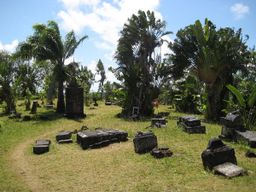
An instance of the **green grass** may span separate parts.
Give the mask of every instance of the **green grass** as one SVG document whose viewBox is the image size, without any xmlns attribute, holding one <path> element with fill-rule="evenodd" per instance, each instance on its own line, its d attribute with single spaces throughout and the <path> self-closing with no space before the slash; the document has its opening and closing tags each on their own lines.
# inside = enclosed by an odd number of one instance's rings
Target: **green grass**
<svg viewBox="0 0 256 192">
<path fill-rule="evenodd" d="M 248 176 L 227 179 L 221 176 L 218 176 L 204 170 L 202 166 L 201 153 L 206 147 L 210 138 L 216 137 L 220 134 L 221 126 L 216 124 L 205 124 L 207 129 L 207 134 L 187 134 L 177 127 L 175 117 L 185 114 L 176 113 L 172 111 L 169 118 L 167 127 L 159 129 L 151 129 L 157 135 L 159 146 L 169 146 L 174 154 L 171 158 L 155 159 L 149 154 L 139 155 L 134 152 L 132 140 L 137 131 L 147 131 L 146 127 L 150 125 L 150 121 L 134 122 L 116 118 L 115 115 L 120 112 L 121 108 L 114 106 L 105 106 L 101 103 L 99 107 L 93 110 L 85 109 L 87 117 L 79 121 L 53 116 L 54 120 L 48 121 L 43 121 L 17 122 L 4 117 L 0 118 L 1 125 L 0 132 L 0 191 L 118 191 L 241 191 L 254 191 L 256 186 L 256 159 L 248 159 L 244 155 L 248 147 L 244 145 L 235 143 L 226 143 L 235 148 L 238 164 L 248 170 Z M 91 128 L 99 127 L 120 129 L 128 131 L 130 140 L 119 144 L 113 144 L 105 148 L 89 150 L 82 150 L 76 143 L 64 145 L 58 145 L 55 141 L 55 134 L 61 130 L 70 130 L 79 129 L 82 125 L 86 125 Z M 32 147 L 34 140 L 41 138 L 51 138 L 52 142 L 50 152 L 43 155 L 36 155 L 32 154 Z M 161 106 L 159 111 L 171 111 L 165 106 Z M 39 113 L 46 113 L 45 109 L 40 108 Z"/>
</svg>

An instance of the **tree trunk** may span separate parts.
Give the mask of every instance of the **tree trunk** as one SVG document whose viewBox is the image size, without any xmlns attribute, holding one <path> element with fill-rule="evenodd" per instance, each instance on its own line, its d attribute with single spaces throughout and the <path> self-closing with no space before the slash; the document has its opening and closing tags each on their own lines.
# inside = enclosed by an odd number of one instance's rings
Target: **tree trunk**
<svg viewBox="0 0 256 192">
<path fill-rule="evenodd" d="M 206 119 L 209 121 L 219 121 L 219 119 L 222 115 L 223 99 L 223 93 L 222 95 L 223 89 L 223 84 L 220 80 L 216 80 L 214 84 L 210 86 L 211 85 L 207 85 L 206 87 L 207 95 L 207 104 L 206 115 Z"/>
<path fill-rule="evenodd" d="M 59 81 L 58 84 L 58 95 L 57 108 L 56 112 L 59 113 L 65 113 L 65 106 L 64 95 L 63 91 L 64 87 L 63 85 L 63 81 Z"/>
</svg>

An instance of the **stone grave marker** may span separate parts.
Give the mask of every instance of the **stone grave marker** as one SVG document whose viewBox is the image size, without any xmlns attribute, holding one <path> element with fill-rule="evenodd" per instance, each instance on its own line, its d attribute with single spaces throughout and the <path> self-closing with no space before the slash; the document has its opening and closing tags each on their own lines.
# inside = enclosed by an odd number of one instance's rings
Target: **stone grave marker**
<svg viewBox="0 0 256 192">
<path fill-rule="evenodd" d="M 134 139 L 133 140 L 135 152 L 140 154 L 149 152 L 150 151 L 156 147 L 157 147 L 157 137 L 153 134 L 155 133 L 149 132 L 138 132 Z"/>
<path fill-rule="evenodd" d="M 84 110 L 84 101 L 83 92 L 83 88 L 77 87 L 69 87 L 67 88 L 66 89 L 66 113 L 67 117 L 74 118 L 75 117 L 81 118 L 85 117 Z"/>
<path fill-rule="evenodd" d="M 37 101 L 33 101 L 31 111 L 30 113 L 32 114 L 36 114 L 37 112 L 38 102 Z"/>
</svg>

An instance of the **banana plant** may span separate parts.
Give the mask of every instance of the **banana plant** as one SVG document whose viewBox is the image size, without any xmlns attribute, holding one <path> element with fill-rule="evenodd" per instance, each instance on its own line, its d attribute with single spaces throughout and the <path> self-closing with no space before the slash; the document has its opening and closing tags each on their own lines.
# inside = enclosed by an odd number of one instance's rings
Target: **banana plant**
<svg viewBox="0 0 256 192">
<path fill-rule="evenodd" d="M 235 97 L 238 103 L 239 109 L 240 107 L 240 112 L 242 116 L 244 122 L 245 128 L 249 129 L 250 130 L 254 129 L 256 124 L 256 106 L 255 108 L 256 100 L 256 85 L 252 90 L 252 91 L 248 97 L 241 92 L 235 87 L 229 84 L 229 85 L 226 86 L 229 90 Z"/>
</svg>

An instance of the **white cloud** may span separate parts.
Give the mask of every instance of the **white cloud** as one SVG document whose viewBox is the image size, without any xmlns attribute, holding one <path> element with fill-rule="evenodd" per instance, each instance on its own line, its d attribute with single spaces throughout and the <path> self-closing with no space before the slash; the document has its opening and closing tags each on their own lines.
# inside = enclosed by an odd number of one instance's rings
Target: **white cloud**
<svg viewBox="0 0 256 192">
<path fill-rule="evenodd" d="M 248 6 L 241 3 L 237 3 L 233 5 L 232 5 L 230 9 L 231 12 L 235 15 L 235 19 L 242 19 L 245 15 L 249 13 L 250 10 Z"/>
<path fill-rule="evenodd" d="M 74 0 L 76 1 L 68 0 L 60 0 L 65 6 L 65 10 L 63 10 L 58 13 L 58 17 L 62 19 L 62 27 L 66 30 L 73 30 L 78 33 L 87 27 L 99 35 L 103 43 L 101 44 L 103 49 L 109 46 L 114 50 L 117 44 L 117 41 L 119 37 L 119 33 L 123 26 L 123 25 L 132 14 L 137 13 L 138 10 L 143 10 L 145 11 L 150 10 L 155 12 L 157 18 L 162 18 L 161 13 L 157 12 L 157 8 L 160 3 L 160 0 L 113 0 L 112 3 L 100 0 Z M 99 47 L 99 43 L 95 46 Z"/>
<path fill-rule="evenodd" d="M 4 50 L 8 52 L 13 53 L 16 49 L 18 45 L 19 41 L 17 40 L 13 40 L 12 42 L 8 44 L 3 44 L 0 40 L 0 50 Z"/>
</svg>

